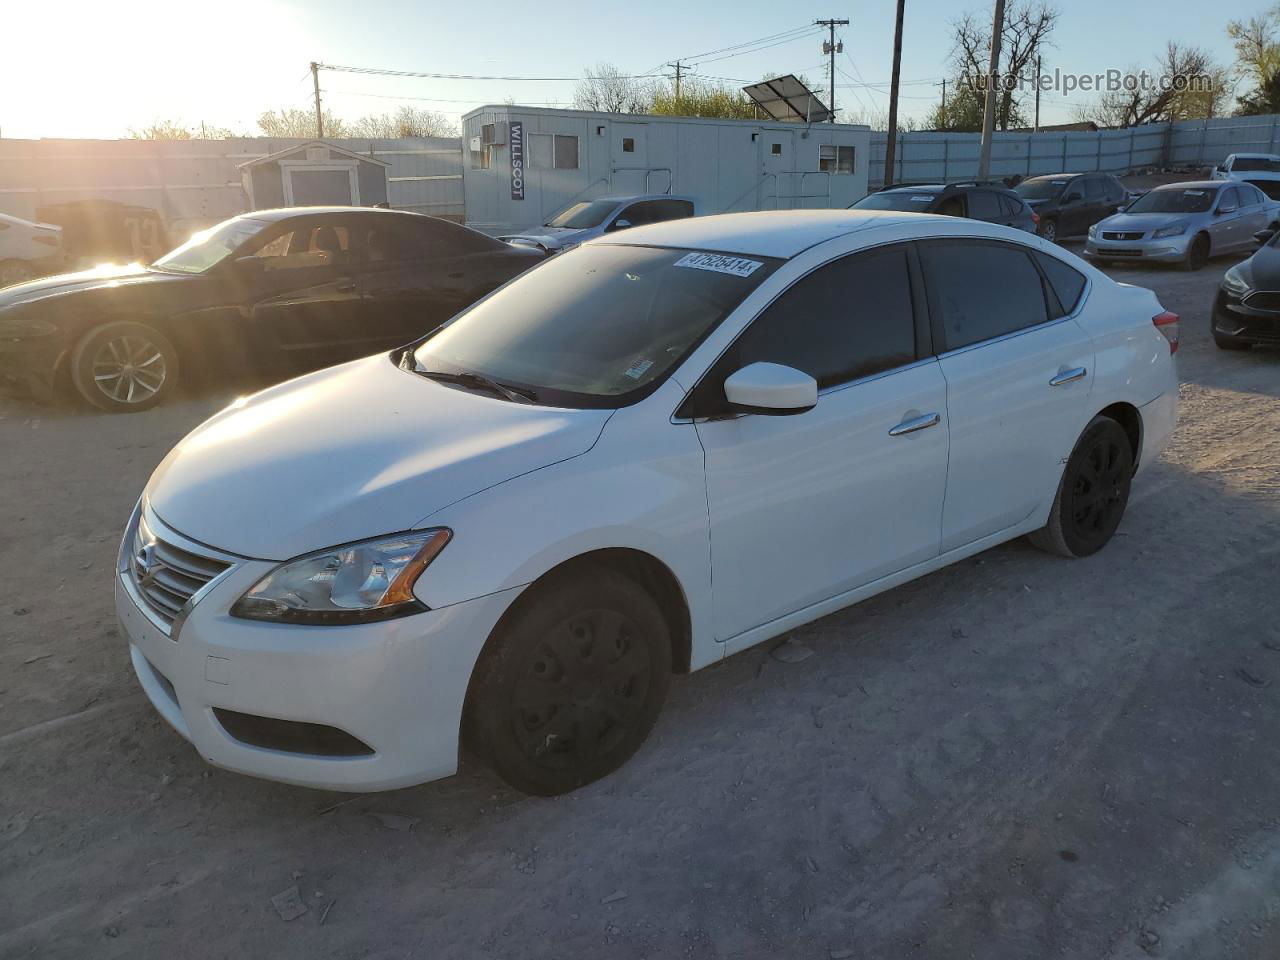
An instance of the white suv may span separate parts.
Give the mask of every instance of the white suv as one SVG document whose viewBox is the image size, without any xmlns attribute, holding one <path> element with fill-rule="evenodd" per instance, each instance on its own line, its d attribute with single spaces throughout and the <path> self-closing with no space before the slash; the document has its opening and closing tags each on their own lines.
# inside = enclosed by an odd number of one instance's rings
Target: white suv
<svg viewBox="0 0 1280 960">
<path fill-rule="evenodd" d="M 1177 322 L 1146 289 L 1120 285 L 1059 247 L 1013 229 L 947 217 L 849 211 L 793 211 L 716 216 L 642 228 L 582 245 L 507 284 L 417 344 L 305 376 L 234 404 L 187 436 L 156 469 L 127 528 L 116 578 L 116 602 L 138 677 L 157 710 L 213 764 L 262 777 L 346 791 L 392 788 L 453 774 L 462 733 L 514 787 L 546 795 L 570 790 L 613 771 L 639 747 L 656 720 L 672 673 L 692 670 L 1023 533 L 1057 554 L 1083 558 L 1104 546 L 1120 523 L 1136 468 L 1158 455 L 1175 424 Z"/>
</svg>

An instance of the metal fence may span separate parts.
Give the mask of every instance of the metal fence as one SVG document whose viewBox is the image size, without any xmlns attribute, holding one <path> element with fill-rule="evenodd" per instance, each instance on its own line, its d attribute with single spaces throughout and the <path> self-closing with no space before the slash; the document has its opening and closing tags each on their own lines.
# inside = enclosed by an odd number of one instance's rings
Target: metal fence
<svg viewBox="0 0 1280 960">
<path fill-rule="evenodd" d="M 1101 171 L 1120 174 L 1151 167 L 1210 167 L 1234 152 L 1258 152 L 1273 153 L 1280 151 L 1280 116 L 1267 115 L 1151 124 L 1126 129 L 1085 132 L 998 133 L 993 136 L 990 173 L 994 177 L 1026 176 L 1063 172 Z M 897 136 L 894 182 L 909 183 L 943 182 L 973 177 L 977 175 L 980 134 L 907 132 Z M 871 133 L 871 188 L 882 187 L 887 134 Z"/>
<path fill-rule="evenodd" d="M 111 200 L 156 211 L 174 238 L 249 209 L 237 165 L 308 141 L 270 138 L 239 138 L 222 140 L 163 141 L 123 140 L 0 139 L 0 212 L 34 220 L 39 207 L 84 199 Z M 415 138 L 407 139 L 334 139 L 325 141 L 388 162 L 388 198 L 391 206 L 459 220 L 463 219 L 462 142 L 456 138 Z"/>
</svg>

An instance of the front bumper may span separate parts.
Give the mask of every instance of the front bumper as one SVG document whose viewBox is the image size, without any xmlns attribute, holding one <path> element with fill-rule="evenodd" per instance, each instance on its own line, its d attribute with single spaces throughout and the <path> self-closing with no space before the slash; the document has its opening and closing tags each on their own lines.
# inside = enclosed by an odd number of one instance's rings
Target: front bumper
<svg viewBox="0 0 1280 960">
<path fill-rule="evenodd" d="M 1090 258 L 1124 260 L 1141 260 L 1159 262 L 1176 262 L 1185 259 L 1191 238 L 1191 234 L 1154 240 L 1149 238 L 1137 240 L 1104 240 L 1100 235 L 1086 240 L 1085 254 Z"/>
<path fill-rule="evenodd" d="M 115 576 L 116 611 L 139 682 L 159 714 L 211 764 L 240 773 L 303 786 L 346 791 L 371 791 L 397 788 L 444 777 L 455 773 L 463 705 L 472 669 L 489 634 L 520 588 L 394 620 L 344 627 L 282 625 L 230 617 L 230 605 L 276 564 L 252 560 L 240 561 L 196 596 L 171 638 L 144 603 L 122 559 Z M 261 746 L 235 739 L 214 711 L 233 711 L 259 718 L 336 728 L 368 746 L 368 755 L 323 755 Z M 157 517 L 152 528 L 165 529 Z"/>
<path fill-rule="evenodd" d="M 1212 315 L 1213 332 L 1220 336 L 1252 343 L 1280 345 L 1280 310 L 1260 309 L 1244 304 L 1239 297 L 1220 289 L 1215 299 Z"/>
</svg>

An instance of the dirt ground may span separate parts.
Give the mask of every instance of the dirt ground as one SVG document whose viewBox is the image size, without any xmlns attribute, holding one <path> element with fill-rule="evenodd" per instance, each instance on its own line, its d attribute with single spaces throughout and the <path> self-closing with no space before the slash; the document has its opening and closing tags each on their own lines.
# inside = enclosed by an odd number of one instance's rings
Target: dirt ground
<svg viewBox="0 0 1280 960">
<path fill-rule="evenodd" d="M 138 689 L 113 620 L 110 580 L 120 529 L 149 472 L 179 437 L 230 398 L 203 394 L 140 415 L 111 417 L 0 400 L 0 958 L 754 957 L 841 958 L 1275 958 L 1280 952 L 1280 618 L 1280 352 L 1222 353 L 1211 344 L 1206 313 L 1225 261 L 1196 272 L 1116 270 L 1117 278 L 1152 287 L 1183 320 L 1181 425 L 1166 455 L 1140 472 L 1121 532 L 1103 553 L 1085 561 L 1059 560 L 1016 541 L 796 631 L 814 656 L 786 665 L 759 647 L 677 682 L 654 737 L 620 773 L 564 799 L 517 796 L 475 763 L 451 780 L 387 794 L 351 797 L 281 786 L 211 769 L 157 716 Z M 271 898 L 295 886 L 306 912 L 286 923 Z"/>
</svg>

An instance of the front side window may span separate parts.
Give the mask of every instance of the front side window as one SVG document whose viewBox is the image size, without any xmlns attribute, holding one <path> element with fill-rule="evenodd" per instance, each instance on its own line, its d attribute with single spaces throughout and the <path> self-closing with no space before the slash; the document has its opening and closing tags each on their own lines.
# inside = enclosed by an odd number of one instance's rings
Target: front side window
<svg viewBox="0 0 1280 960">
<path fill-rule="evenodd" d="M 964 240 L 923 241 L 919 246 L 932 318 L 941 328 L 944 350 L 953 350 L 1042 323 L 1048 319 L 1045 297 L 1040 275 L 1027 252 L 1019 247 L 995 242 Z"/>
<path fill-rule="evenodd" d="M 578 229 L 589 229 L 600 225 L 613 212 L 617 205 L 617 200 L 598 200 L 596 201 L 581 201 L 574 203 L 546 222 L 545 226 L 555 228 Z"/>
<path fill-rule="evenodd" d="M 1229 188 L 1221 192 L 1218 204 L 1218 209 L 1223 212 L 1229 212 L 1241 206 L 1240 192 L 1235 188 Z"/>
<path fill-rule="evenodd" d="M 706 380 L 709 393 L 698 401 L 700 414 L 724 405 L 723 379 L 737 370 L 756 362 L 770 362 L 793 367 L 814 377 L 821 389 L 835 386 L 911 363 L 916 359 L 915 324 L 910 276 L 906 249 L 901 245 L 845 257 L 813 271 L 788 289 L 751 323 L 718 363 L 715 373 Z"/>
<path fill-rule="evenodd" d="M 694 216 L 694 207 L 691 201 L 670 199 L 672 200 L 662 200 L 654 202 L 655 210 L 655 222 L 688 218 Z"/>
<path fill-rule="evenodd" d="M 345 225 L 309 224 L 279 233 L 247 255 L 263 261 L 263 269 L 269 272 L 320 267 L 348 263 L 352 261 L 349 231 Z"/>
<path fill-rule="evenodd" d="M 825 144 L 819 146 L 819 171 L 837 174 L 852 174 L 854 170 L 854 147 L 850 145 L 844 145 Z"/>
<path fill-rule="evenodd" d="M 1102 199 L 1104 195 L 1103 185 L 1099 178 L 1095 177 L 1084 178 L 1085 195 L 1086 199 L 1093 201 L 1097 201 Z"/>
<path fill-rule="evenodd" d="M 572 407 L 619 407 L 648 395 L 779 263 L 773 259 L 683 250 L 608 244 L 583 246 L 545 262 L 455 318 L 420 344 L 413 353 L 418 370 L 451 374 L 474 374 L 530 392 L 540 404 Z"/>
<path fill-rule="evenodd" d="M 204 231 L 194 234 L 189 240 L 156 261 L 154 265 L 165 270 L 195 274 L 204 272 L 224 260 L 270 226 L 270 222 L 246 217 L 239 217 L 224 222 Z"/>
<path fill-rule="evenodd" d="M 1065 179 L 1058 179 L 1050 178 L 1042 179 L 1023 180 L 1014 190 L 1025 200 L 1054 200 L 1062 195 L 1069 182 Z"/>
</svg>

